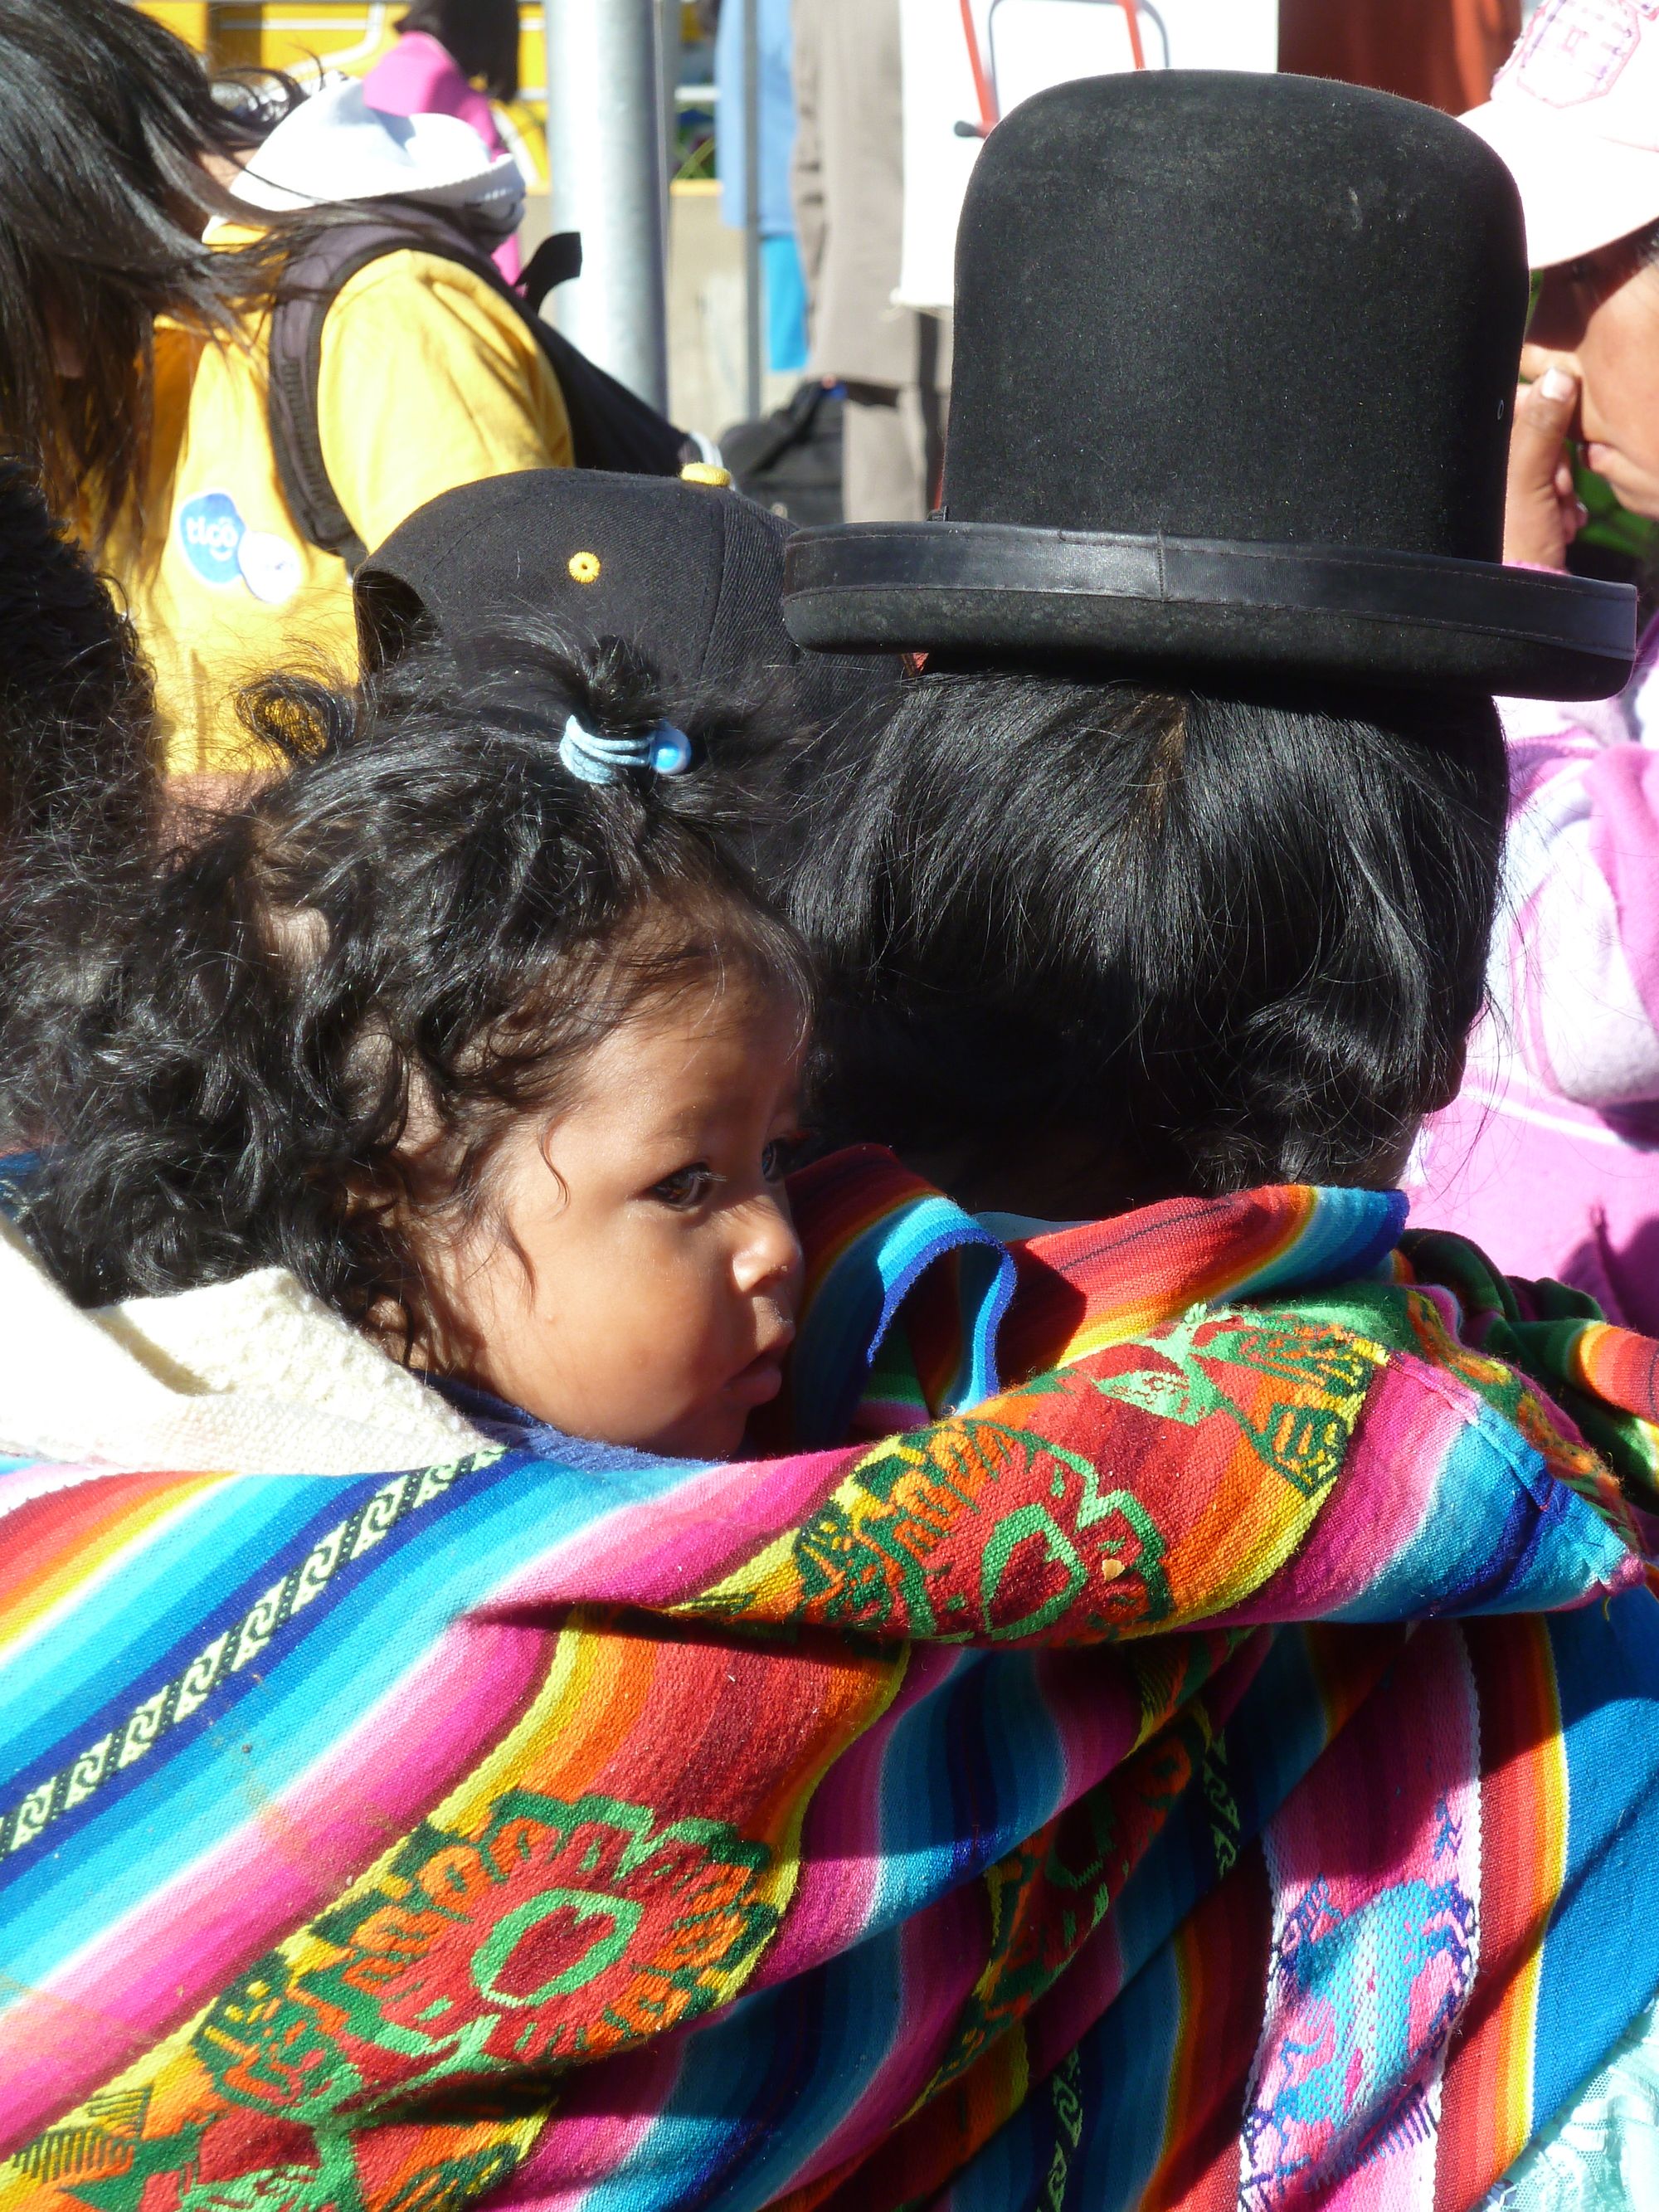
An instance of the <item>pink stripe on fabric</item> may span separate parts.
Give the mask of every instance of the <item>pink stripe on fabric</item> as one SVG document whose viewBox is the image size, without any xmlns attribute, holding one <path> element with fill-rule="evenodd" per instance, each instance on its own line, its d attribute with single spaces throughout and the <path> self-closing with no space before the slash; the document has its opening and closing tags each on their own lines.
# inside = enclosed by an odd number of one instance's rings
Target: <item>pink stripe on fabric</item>
<svg viewBox="0 0 1659 2212">
<path fill-rule="evenodd" d="M 0 2073 L 8 2094 L 0 2124 L 0 2154 L 32 2138 L 179 2026 L 271 1947 L 340 1896 L 350 1882 L 464 1780 L 525 1711 L 544 1679 L 554 1638 L 544 1631 L 462 1623 L 453 1629 L 317 1762 L 256 1810 L 240 1829 L 155 1892 L 0 2020 Z M 156 1928 L 190 1929 L 188 1943 L 157 1946 Z"/>
<path fill-rule="evenodd" d="M 1480 1402 L 1472 1389 L 1411 1355 L 1401 1353 L 1376 1374 L 1343 1468 L 1303 1547 L 1245 1603 L 1224 1617 L 1228 1621 L 1284 1623 L 1330 1617 L 1365 1590 L 1382 1565 L 1396 1558 L 1413 1541 L 1432 1510 L 1441 1476 L 1454 1443 L 1475 1417 Z"/>
<path fill-rule="evenodd" d="M 673 2033 L 598 2068 L 582 2068 L 568 2077 L 570 2087 L 529 2154 L 510 2180 L 489 2193 L 490 2212 L 534 2207 L 536 2212 L 578 2212 L 593 2187 L 614 2183 L 620 2170 L 636 2155 L 672 2100 L 685 2045 L 684 2037 Z M 584 2091 L 596 2103 L 584 2110 Z"/>
<path fill-rule="evenodd" d="M 888 1710 L 838 1760 L 818 1789 L 802 1826 L 800 1872 L 790 1911 L 757 1974 L 754 1987 L 782 1982 L 846 1948 L 872 1918 L 883 1875 L 881 1806 L 894 1736 L 904 1717 L 945 1686 L 963 1664 L 960 1650 L 927 1644 L 912 1650 L 902 1688 Z"/>
<path fill-rule="evenodd" d="M 861 2051 L 866 2082 L 848 2112 L 803 2169 L 779 2181 L 773 2196 L 874 2146 L 901 2118 L 939 2065 L 956 2014 L 973 1988 L 985 1953 L 985 1908 L 981 1885 L 972 1882 L 948 1893 L 894 1932 L 902 1996 L 890 2038 L 882 2050 Z M 676 2032 L 663 2041 L 612 2058 L 603 2068 L 577 2069 L 569 2077 L 561 2104 L 517 2175 L 491 2197 L 492 2212 L 534 2207 L 537 2212 L 578 2212 L 592 2189 L 603 2184 L 626 2188 L 623 2162 L 637 2156 L 659 2120 L 667 2129 L 695 2122 L 696 2114 L 674 2110 L 673 2093 L 684 2035 Z M 640 2201 L 657 2201 L 642 2185 Z M 882 1963 L 893 1954 L 884 1943 Z"/>
<path fill-rule="evenodd" d="M 1262 1848 L 1271 1887 L 1275 1960 L 1304 1943 L 1328 1962 L 1310 1974 L 1273 1974 L 1251 2077 L 1238 2201 L 1261 2202 L 1286 2172 L 1307 2176 L 1306 2198 L 1335 2212 L 1391 2212 L 1434 2203 L 1440 2088 L 1447 2051 L 1474 1985 L 1480 1954 L 1481 1804 L 1479 1699 L 1462 1631 L 1444 1623 L 1424 1624 L 1393 1671 L 1388 1698 L 1373 1700 L 1316 1763 L 1263 1831 Z M 1389 2126 L 1414 2089 L 1425 2125 Z"/>
<path fill-rule="evenodd" d="M 1601 750 L 1585 771 L 1585 788 L 1590 802 L 1589 852 L 1611 888 L 1618 914 L 1620 937 L 1625 960 L 1650 1021 L 1659 1030 L 1659 754 L 1637 745 L 1622 745 Z"/>
<path fill-rule="evenodd" d="M 976 1881 L 949 1893 L 896 1929 L 902 1995 L 892 2036 L 884 2054 L 863 2052 L 866 2085 L 838 2125 L 821 2141 L 809 2160 L 788 2177 L 787 2186 L 800 2187 L 884 2142 L 931 2080 L 948 2049 L 951 2031 L 981 1972 L 987 1948 L 987 1905 L 982 1885 Z"/>
<path fill-rule="evenodd" d="M 483 1618 L 513 1606 L 591 1601 L 599 1589 L 607 1602 L 657 1606 L 683 1601 L 754 1555 L 757 1550 L 789 1530 L 834 1491 L 867 1445 L 763 1462 L 741 1462 L 693 1471 L 668 1495 L 629 1501 L 548 1550 L 502 1583 L 472 1614 Z"/>
</svg>

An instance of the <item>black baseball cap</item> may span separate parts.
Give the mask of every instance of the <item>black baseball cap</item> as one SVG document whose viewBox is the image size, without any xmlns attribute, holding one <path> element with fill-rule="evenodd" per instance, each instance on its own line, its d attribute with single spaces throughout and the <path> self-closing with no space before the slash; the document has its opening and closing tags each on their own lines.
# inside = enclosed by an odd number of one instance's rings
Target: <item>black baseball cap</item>
<svg viewBox="0 0 1659 2212">
<path fill-rule="evenodd" d="M 378 670 L 423 639 L 486 652 L 526 616 L 580 640 L 623 636 L 646 649 L 674 692 L 769 693 L 787 679 L 805 720 L 823 722 L 896 682 L 900 664 L 892 656 L 819 654 L 796 646 L 782 622 L 783 558 L 793 526 L 733 489 L 714 482 L 562 469 L 525 471 L 479 481 L 442 494 L 405 519 L 361 568 L 354 586 L 362 665 Z"/>
</svg>

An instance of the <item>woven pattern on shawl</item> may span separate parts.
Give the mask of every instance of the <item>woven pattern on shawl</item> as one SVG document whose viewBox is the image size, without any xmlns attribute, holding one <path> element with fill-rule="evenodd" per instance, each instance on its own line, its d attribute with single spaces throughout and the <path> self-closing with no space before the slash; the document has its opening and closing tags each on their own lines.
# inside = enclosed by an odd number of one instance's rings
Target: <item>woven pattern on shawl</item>
<svg viewBox="0 0 1659 2212">
<path fill-rule="evenodd" d="M 385 1482 L 26 1468 L 0 1476 L 0 1723 L 4 1731 L 0 2201 L 33 2212 L 463 2208 L 485 2198 L 611 2208 L 1036 2203 L 1273 2202 L 1339 2179 L 1358 2203 L 1473 2203 L 1659 1987 L 1655 1938 L 1604 1942 L 1629 1852 L 1659 1845 L 1659 1647 L 1619 1484 L 1531 1377 L 1458 1340 L 1455 1297 L 1395 1268 L 1398 1202 L 1369 1194 L 1281 1191 L 1133 1216 L 1005 1252 L 886 1160 L 861 1154 L 813 1170 L 797 1194 L 815 1285 L 802 1341 L 843 1347 L 796 1370 L 795 1434 L 844 1415 L 860 1440 L 714 1468 L 576 1447 L 563 1459 L 511 1451 Z M 1602 1404 L 1634 1464 L 1653 1442 L 1640 1416 Z"/>
</svg>

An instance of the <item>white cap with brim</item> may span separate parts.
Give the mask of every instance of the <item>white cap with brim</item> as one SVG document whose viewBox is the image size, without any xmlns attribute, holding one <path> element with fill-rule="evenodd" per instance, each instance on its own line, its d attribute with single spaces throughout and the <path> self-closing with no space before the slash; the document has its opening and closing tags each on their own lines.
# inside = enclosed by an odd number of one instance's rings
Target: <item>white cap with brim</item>
<svg viewBox="0 0 1659 2212">
<path fill-rule="evenodd" d="M 522 216 L 526 186 L 511 155 L 493 154 L 469 124 L 449 115 L 393 116 L 367 106 L 361 82 L 336 76 L 293 108 L 254 153 L 229 189 L 234 198 L 252 207 L 280 212 L 339 202 L 353 203 L 396 198 L 456 210 L 493 238 L 510 235 Z"/>
<path fill-rule="evenodd" d="M 1659 24 L 1633 5 L 1609 9 L 1607 0 L 1544 0 L 1494 86 L 1492 100 L 1462 118 L 1503 159 L 1516 182 L 1524 210 L 1529 262 L 1535 270 L 1573 260 L 1659 220 Z"/>
<path fill-rule="evenodd" d="M 1533 103 L 1492 101 L 1462 118 L 1503 158 L 1516 181 L 1524 210 L 1529 263 L 1535 270 L 1571 261 L 1659 220 L 1659 150 L 1620 143 L 1597 136 Z"/>
</svg>

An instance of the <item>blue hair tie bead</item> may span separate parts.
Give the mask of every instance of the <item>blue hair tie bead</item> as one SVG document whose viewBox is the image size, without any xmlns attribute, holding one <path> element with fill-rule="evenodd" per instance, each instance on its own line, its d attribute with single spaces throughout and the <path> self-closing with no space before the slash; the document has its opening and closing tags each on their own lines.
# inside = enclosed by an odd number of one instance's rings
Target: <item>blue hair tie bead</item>
<svg viewBox="0 0 1659 2212">
<path fill-rule="evenodd" d="M 691 765 L 692 744 L 687 735 L 675 726 L 664 720 L 652 735 L 649 766 L 658 774 L 671 776 L 683 773 Z"/>
<path fill-rule="evenodd" d="M 666 776 L 680 774 L 690 766 L 693 752 L 691 742 L 684 732 L 665 720 L 642 736 L 609 738 L 588 729 L 573 714 L 568 718 L 558 748 L 561 763 L 579 781 L 601 786 L 614 783 L 629 771 L 649 770 Z"/>
</svg>

